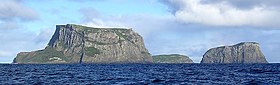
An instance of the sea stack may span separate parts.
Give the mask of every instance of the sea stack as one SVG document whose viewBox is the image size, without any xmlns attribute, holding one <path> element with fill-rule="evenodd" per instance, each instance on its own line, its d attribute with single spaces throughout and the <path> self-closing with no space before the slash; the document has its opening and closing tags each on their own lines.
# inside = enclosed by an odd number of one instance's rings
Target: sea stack
<svg viewBox="0 0 280 85">
<path fill-rule="evenodd" d="M 65 25 L 57 25 L 56 30 L 54 34 L 45 49 L 37 51 L 29 52 L 20 52 L 16 57 L 12 63 L 152 63 L 152 58 L 150 54 L 146 48 L 145 49 L 143 38 L 139 34 L 135 32 L 131 29 L 117 28 L 95 28 L 72 24 Z"/>
<path fill-rule="evenodd" d="M 153 56 L 153 62 L 156 63 L 193 63 L 193 62 L 188 56 L 177 54 L 170 54 L 168 55 L 157 55 Z"/>
<path fill-rule="evenodd" d="M 260 49 L 259 43 L 253 42 L 244 42 L 231 46 L 223 46 L 215 48 L 213 48 L 209 50 L 203 55 L 203 59 L 202 59 L 201 63 L 268 63 Z"/>
</svg>

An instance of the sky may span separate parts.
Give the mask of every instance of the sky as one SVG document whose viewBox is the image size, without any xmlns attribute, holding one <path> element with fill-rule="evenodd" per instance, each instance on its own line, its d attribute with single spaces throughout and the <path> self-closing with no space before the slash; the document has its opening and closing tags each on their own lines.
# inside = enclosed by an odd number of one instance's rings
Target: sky
<svg viewBox="0 0 280 85">
<path fill-rule="evenodd" d="M 62 24 L 78 24 L 93 27 L 122 27 L 131 28 L 138 33 L 143 36 L 146 47 L 152 55 L 165 54 L 181 54 L 189 56 L 194 62 L 199 63 L 201 60 L 204 53 L 209 49 L 215 47 L 227 45 L 233 45 L 242 42 L 259 42 L 262 51 L 269 63 L 280 63 L 280 38 L 280 0 L 1 0 L 0 7 L 0 63 L 11 63 L 15 57 L 19 52 L 25 52 L 43 49 L 47 44 L 55 30 L 55 25 Z"/>
</svg>

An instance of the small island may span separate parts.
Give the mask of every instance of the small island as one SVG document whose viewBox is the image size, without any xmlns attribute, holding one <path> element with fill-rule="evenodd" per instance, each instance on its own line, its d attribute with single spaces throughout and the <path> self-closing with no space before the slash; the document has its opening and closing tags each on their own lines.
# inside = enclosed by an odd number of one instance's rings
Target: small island
<svg viewBox="0 0 280 85">
<path fill-rule="evenodd" d="M 188 56 L 177 54 L 172 54 L 168 55 L 158 55 L 152 56 L 153 58 L 153 62 L 156 63 L 193 63 L 193 62 Z"/>
<path fill-rule="evenodd" d="M 207 51 L 203 56 L 201 63 L 268 63 L 265 57 L 261 51 L 260 48 L 259 43 L 253 42 L 241 42 L 241 43 L 231 46 L 223 46 L 215 48 L 213 48 Z"/>
</svg>

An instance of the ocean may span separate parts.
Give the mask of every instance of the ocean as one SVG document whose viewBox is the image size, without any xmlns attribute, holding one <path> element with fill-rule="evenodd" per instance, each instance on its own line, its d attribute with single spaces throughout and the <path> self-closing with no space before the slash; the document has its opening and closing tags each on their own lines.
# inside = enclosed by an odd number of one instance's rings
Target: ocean
<svg viewBox="0 0 280 85">
<path fill-rule="evenodd" d="M 280 84 L 280 64 L 0 64 L 0 84 L 59 84 L 91 84 L 95 85 L 104 84 L 117 84 L 115 85 L 131 84 L 135 85 L 140 84 L 140 85 L 147 84 L 162 84 L 166 85 L 175 84 L 223 84 Z"/>
</svg>

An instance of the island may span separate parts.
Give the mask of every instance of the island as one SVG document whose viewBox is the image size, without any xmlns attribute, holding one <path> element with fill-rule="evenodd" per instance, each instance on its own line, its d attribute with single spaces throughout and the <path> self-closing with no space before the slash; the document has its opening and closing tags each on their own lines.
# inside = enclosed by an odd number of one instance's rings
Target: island
<svg viewBox="0 0 280 85">
<path fill-rule="evenodd" d="M 28 52 L 22 52 L 18 53 L 16 57 L 13 61 L 13 63 L 33 63 L 37 64 L 62 63 L 152 63 L 153 61 L 151 55 L 145 47 L 143 39 L 140 35 L 131 29 L 121 28 L 100 28 L 88 27 L 80 25 L 70 24 L 64 25 L 56 25 L 56 29 L 54 34 L 45 48 L 46 49 L 36 51 Z"/>
<path fill-rule="evenodd" d="M 268 63 L 264 55 L 261 51 L 260 48 L 259 43 L 255 42 L 241 42 L 241 43 L 231 46 L 223 46 L 215 48 L 213 48 L 207 51 L 203 56 L 201 63 Z"/>
<path fill-rule="evenodd" d="M 156 55 L 152 56 L 153 58 L 153 62 L 156 63 L 193 63 L 193 62 L 188 56 L 177 54 L 171 54 L 167 55 Z"/>
</svg>

